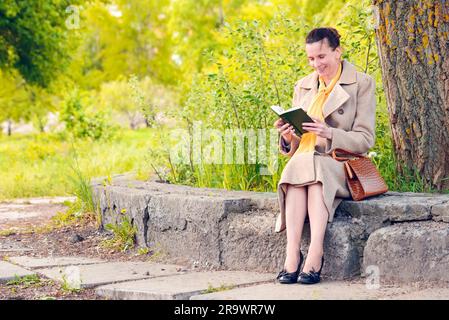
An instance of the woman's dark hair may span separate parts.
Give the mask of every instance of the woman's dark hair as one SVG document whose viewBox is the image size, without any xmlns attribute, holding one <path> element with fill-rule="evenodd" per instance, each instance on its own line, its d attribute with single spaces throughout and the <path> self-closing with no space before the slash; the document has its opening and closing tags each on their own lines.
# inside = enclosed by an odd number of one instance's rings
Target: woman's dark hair
<svg viewBox="0 0 449 320">
<path fill-rule="evenodd" d="M 336 29 L 332 28 L 315 28 L 309 32 L 306 38 L 306 43 L 309 44 L 321 41 L 324 39 L 327 39 L 329 45 L 334 51 L 339 45 L 340 47 L 340 37 L 341 37 Z"/>
</svg>

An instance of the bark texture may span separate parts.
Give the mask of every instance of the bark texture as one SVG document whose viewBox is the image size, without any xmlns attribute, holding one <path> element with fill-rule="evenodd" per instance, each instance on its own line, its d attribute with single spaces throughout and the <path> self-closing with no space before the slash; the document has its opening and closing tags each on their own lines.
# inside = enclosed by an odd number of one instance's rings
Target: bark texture
<svg viewBox="0 0 449 320">
<path fill-rule="evenodd" d="M 381 64 L 383 81 L 388 107 L 395 151 L 398 161 L 398 171 L 405 174 L 405 167 L 416 170 L 426 180 L 426 185 L 440 190 L 449 188 L 449 23 L 449 1 L 419 0 L 373 0 L 375 11 L 377 15 L 376 38 Z"/>
</svg>

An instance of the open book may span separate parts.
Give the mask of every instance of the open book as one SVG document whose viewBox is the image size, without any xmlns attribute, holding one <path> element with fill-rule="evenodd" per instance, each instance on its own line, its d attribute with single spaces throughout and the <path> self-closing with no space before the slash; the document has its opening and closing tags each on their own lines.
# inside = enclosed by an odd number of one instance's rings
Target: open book
<svg viewBox="0 0 449 320">
<path fill-rule="evenodd" d="M 286 122 L 292 125 L 295 129 L 295 133 L 299 136 L 308 131 L 302 128 L 302 122 L 314 122 L 301 107 L 294 107 L 287 110 L 283 110 L 280 106 L 271 106 L 271 109 L 281 118 Z"/>
</svg>

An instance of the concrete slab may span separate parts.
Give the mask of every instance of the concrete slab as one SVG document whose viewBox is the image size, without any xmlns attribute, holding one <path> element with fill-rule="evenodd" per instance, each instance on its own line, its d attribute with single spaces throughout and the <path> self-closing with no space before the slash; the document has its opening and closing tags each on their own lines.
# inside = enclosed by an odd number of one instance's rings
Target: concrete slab
<svg viewBox="0 0 449 320">
<path fill-rule="evenodd" d="M 64 204 L 54 203 L 37 203 L 33 204 L 17 203 L 0 203 L 0 230 L 21 229 L 25 229 L 35 227 L 39 225 L 47 224 L 58 212 L 64 212 L 68 209 Z"/>
<path fill-rule="evenodd" d="M 76 197 L 69 197 L 58 196 L 54 197 L 50 197 L 30 198 L 20 198 L 8 199 L 1 201 L 0 200 L 0 204 L 3 203 L 24 204 L 52 204 L 63 203 L 67 201 L 71 202 L 75 202 L 76 201 Z"/>
<path fill-rule="evenodd" d="M 0 283 L 3 283 L 14 279 L 16 276 L 21 277 L 35 274 L 35 273 L 20 267 L 8 262 L 4 261 L 0 261 Z"/>
<path fill-rule="evenodd" d="M 285 300 L 366 300 L 389 299 L 395 295 L 408 292 L 408 289 L 404 287 L 382 286 L 378 288 L 369 289 L 364 283 L 354 283 L 343 281 L 334 281 L 326 282 L 322 282 L 311 286 L 298 284 L 287 285 L 276 283 L 265 284 L 254 286 L 200 295 L 192 296 L 190 300 Z"/>
<path fill-rule="evenodd" d="M 195 295 L 200 294 L 208 290 L 225 290 L 237 286 L 258 284 L 262 282 L 273 281 L 273 275 L 265 273 L 255 273 L 240 271 L 210 271 L 208 272 L 194 272 L 182 275 L 138 281 L 128 282 L 99 287 L 95 290 L 98 295 L 113 299 L 134 300 L 186 300 Z"/>
<path fill-rule="evenodd" d="M 8 258 L 12 263 L 28 268 L 46 268 L 59 266 L 78 265 L 82 265 L 102 263 L 107 262 L 99 259 L 86 258 L 82 257 L 53 257 L 39 258 L 23 256 L 16 256 Z"/>
<path fill-rule="evenodd" d="M 2 238 L 2 242 L 4 243 L 0 243 L 0 252 L 24 252 L 33 251 L 33 249 L 26 247 L 23 246 L 14 242 L 12 242 L 4 241 Z"/>
<path fill-rule="evenodd" d="M 426 289 L 408 293 L 397 296 L 395 299 L 402 300 L 449 300 L 449 288 L 428 288 L 430 289 Z"/>
<path fill-rule="evenodd" d="M 9 221 L 15 221 L 23 219 L 27 219 L 44 215 L 49 216 L 63 210 L 68 208 L 61 204 L 22 204 L 2 203 L 0 206 L 0 222 Z"/>
<path fill-rule="evenodd" d="M 36 271 L 54 280 L 63 282 L 67 278 L 73 279 L 77 278 L 81 288 L 90 288 L 102 285 L 124 281 L 145 279 L 155 277 L 179 274 L 182 267 L 174 265 L 159 264 L 147 262 L 112 262 L 99 264 L 74 266 L 37 269 Z"/>
</svg>

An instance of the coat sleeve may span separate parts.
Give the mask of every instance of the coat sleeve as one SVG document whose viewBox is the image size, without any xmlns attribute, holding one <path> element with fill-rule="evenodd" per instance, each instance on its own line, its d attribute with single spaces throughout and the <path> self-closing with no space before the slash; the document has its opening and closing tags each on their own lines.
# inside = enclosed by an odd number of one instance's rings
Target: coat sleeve
<svg viewBox="0 0 449 320">
<path fill-rule="evenodd" d="M 288 145 L 281 135 L 279 141 L 279 149 L 280 153 L 286 156 L 291 157 L 293 156 L 299 146 L 300 139 L 297 139 L 293 137 L 291 143 L 289 144 Z M 300 97 L 299 96 L 299 87 L 302 80 L 299 80 L 295 86 L 293 95 L 292 104 L 294 106 L 296 101 L 298 101 Z"/>
<path fill-rule="evenodd" d="M 287 145 L 285 141 L 281 136 L 279 140 L 279 145 L 280 153 L 286 156 L 291 157 L 292 157 L 298 148 L 299 146 L 300 139 L 292 138 L 292 142 L 291 143 Z"/>
<path fill-rule="evenodd" d="M 329 153 L 336 148 L 341 148 L 355 153 L 364 154 L 372 147 L 374 146 L 375 140 L 375 119 L 376 115 L 375 82 L 372 77 L 366 75 L 360 82 L 357 95 L 357 100 L 356 113 L 351 131 L 346 131 L 339 128 L 331 128 L 332 134 L 332 140 L 327 139 L 325 153 Z"/>
</svg>

